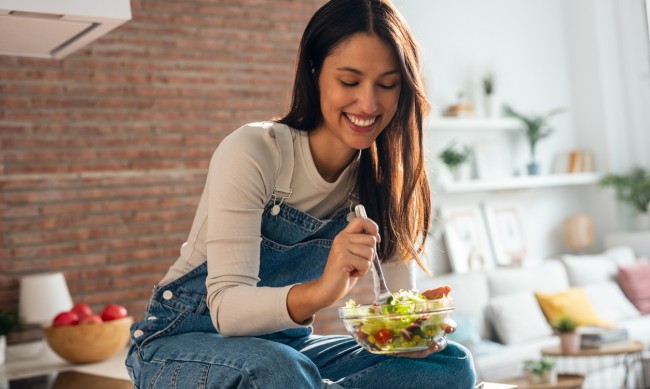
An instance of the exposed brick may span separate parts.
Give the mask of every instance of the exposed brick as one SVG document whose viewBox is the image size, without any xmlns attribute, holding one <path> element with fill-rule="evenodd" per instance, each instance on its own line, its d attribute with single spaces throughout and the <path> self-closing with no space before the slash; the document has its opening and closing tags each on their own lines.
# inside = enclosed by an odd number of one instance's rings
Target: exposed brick
<svg viewBox="0 0 650 389">
<path fill-rule="evenodd" d="M 225 136 L 247 122 L 271 119 L 284 113 L 290 100 L 296 49 L 306 22 L 324 0 L 200 0 L 189 2 L 174 0 L 132 0 L 132 20 L 63 60 L 0 56 L 0 252 L 0 308 L 17 309 L 19 279 L 23 275 L 61 270 L 65 275 L 74 300 L 88 302 L 96 312 L 108 303 L 122 303 L 139 320 L 153 285 L 160 280 L 177 256 L 188 233 L 202 189 L 211 154 Z M 319 327 L 328 331 L 341 331 L 335 310 L 318 315 L 331 321 Z M 30 340 L 30 331 L 13 335 L 11 342 Z"/>
</svg>

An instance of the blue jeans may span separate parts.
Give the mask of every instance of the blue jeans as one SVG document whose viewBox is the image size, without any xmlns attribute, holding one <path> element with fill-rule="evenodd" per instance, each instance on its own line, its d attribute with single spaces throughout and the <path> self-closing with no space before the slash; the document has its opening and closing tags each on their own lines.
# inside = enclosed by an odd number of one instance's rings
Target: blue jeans
<svg viewBox="0 0 650 389">
<path fill-rule="evenodd" d="M 144 320 L 134 324 L 131 330 L 132 342 L 126 365 L 136 388 L 267 388 L 271 389 L 304 388 L 428 388 L 472 388 L 475 380 L 473 364 L 469 351 L 452 341 L 443 351 L 422 359 L 386 356 L 369 353 L 348 336 L 314 336 L 309 328 L 288 330 L 267 335 L 251 337 L 224 337 L 216 332 L 209 316 L 204 293 L 205 264 L 173 282 L 155 289 Z"/>
</svg>

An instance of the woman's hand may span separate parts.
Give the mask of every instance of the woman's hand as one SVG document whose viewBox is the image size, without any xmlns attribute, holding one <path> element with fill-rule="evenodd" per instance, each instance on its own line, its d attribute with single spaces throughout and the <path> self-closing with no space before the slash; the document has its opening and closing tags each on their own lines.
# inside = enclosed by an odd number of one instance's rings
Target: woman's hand
<svg viewBox="0 0 650 389">
<path fill-rule="evenodd" d="M 400 357 L 415 358 L 425 358 L 431 354 L 439 352 L 443 350 L 447 347 L 447 340 L 446 335 L 450 334 L 455 332 L 457 326 L 456 322 L 452 319 L 448 319 L 441 324 L 444 326 L 445 333 L 441 339 L 437 342 L 433 342 L 427 350 L 405 353 L 392 354 L 395 356 Z"/>
<path fill-rule="evenodd" d="M 377 244 L 380 240 L 377 224 L 367 218 L 356 217 L 334 239 L 323 274 L 318 281 L 322 301 L 328 306 L 347 295 L 358 279 L 366 274 L 371 267 Z"/>
<path fill-rule="evenodd" d="M 287 299 L 287 308 L 292 319 L 297 323 L 303 322 L 321 309 L 329 306 L 345 296 L 355 284 L 358 278 L 364 276 L 371 267 L 376 245 L 380 240 L 377 224 L 370 219 L 358 217 L 354 219 L 334 238 L 325 268 L 321 277 L 317 280 L 294 286 L 289 292 Z"/>
</svg>

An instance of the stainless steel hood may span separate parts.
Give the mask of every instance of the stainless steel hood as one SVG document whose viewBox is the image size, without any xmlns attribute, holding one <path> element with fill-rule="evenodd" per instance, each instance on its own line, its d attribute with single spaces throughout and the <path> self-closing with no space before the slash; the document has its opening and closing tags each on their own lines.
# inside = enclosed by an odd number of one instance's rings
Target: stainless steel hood
<svg viewBox="0 0 650 389">
<path fill-rule="evenodd" d="M 108 1 L 94 0 L 0 0 L 0 55 L 24 56 L 46 58 L 62 58 L 86 45 L 131 19 L 131 9 L 129 0 L 112 0 Z"/>
</svg>

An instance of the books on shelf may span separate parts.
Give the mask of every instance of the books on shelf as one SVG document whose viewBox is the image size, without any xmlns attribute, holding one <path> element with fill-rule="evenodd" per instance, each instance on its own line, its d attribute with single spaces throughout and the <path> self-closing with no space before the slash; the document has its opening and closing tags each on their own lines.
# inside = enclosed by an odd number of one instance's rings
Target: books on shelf
<svg viewBox="0 0 650 389">
<path fill-rule="evenodd" d="M 556 156 L 554 164 L 553 172 L 557 174 L 576 173 L 589 173 L 594 171 L 594 166 L 593 155 L 590 151 L 584 150 L 570 150 L 570 151 L 561 153 Z"/>
<path fill-rule="evenodd" d="M 622 328 L 610 328 L 595 326 L 584 326 L 579 329 L 581 337 L 581 348 L 585 349 L 592 348 L 598 348 L 605 345 L 626 340 L 628 339 L 628 333 L 626 329 Z"/>
</svg>

